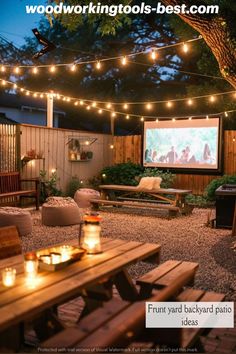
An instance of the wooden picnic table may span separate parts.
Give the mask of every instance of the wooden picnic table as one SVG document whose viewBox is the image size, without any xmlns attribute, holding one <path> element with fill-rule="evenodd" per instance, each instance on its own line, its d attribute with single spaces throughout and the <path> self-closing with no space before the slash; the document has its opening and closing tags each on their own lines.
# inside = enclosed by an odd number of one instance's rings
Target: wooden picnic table
<svg viewBox="0 0 236 354">
<path fill-rule="evenodd" d="M 112 285 L 115 284 L 122 298 L 126 300 L 130 300 L 135 299 L 137 290 L 129 276 L 127 269 L 128 266 L 139 261 L 153 261 L 157 262 L 159 259 L 160 245 L 115 239 L 102 239 L 103 253 L 94 255 L 86 255 L 80 260 L 69 265 L 64 269 L 54 272 L 49 272 L 43 271 L 39 272 L 34 289 L 27 285 L 24 274 L 23 255 L 14 256 L 0 261 L 0 269 L 7 267 L 15 267 L 17 272 L 16 284 L 11 288 L 7 288 L 0 284 L 0 333 L 13 328 L 26 321 L 30 320 L 47 309 L 81 295 L 88 299 L 87 308 L 87 313 L 89 310 L 89 302 L 91 293 L 92 301 L 96 301 L 96 290 L 101 293 L 101 286 L 103 283 Z M 73 240 L 65 243 L 72 245 L 77 245 L 78 240 Z"/>
<path fill-rule="evenodd" d="M 110 185 L 100 185 L 99 188 L 101 191 L 101 200 L 97 199 L 92 199 L 91 202 L 94 205 L 110 205 L 138 207 L 155 208 L 164 209 L 169 210 L 169 215 L 174 215 L 178 213 L 185 214 L 191 213 L 193 208 L 186 202 L 186 196 L 192 192 L 191 190 L 169 188 L 149 189 L 141 188 L 138 186 Z M 139 193 L 142 193 L 155 199 L 149 200 L 135 197 L 131 198 Z M 117 191 L 120 194 L 117 198 Z"/>
</svg>

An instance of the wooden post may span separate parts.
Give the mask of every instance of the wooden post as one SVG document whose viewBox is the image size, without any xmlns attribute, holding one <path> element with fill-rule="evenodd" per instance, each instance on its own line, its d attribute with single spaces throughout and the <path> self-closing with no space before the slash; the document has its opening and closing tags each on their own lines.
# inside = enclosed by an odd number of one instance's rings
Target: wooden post
<svg viewBox="0 0 236 354">
<path fill-rule="evenodd" d="M 51 93 L 47 95 L 47 127 L 48 127 L 52 128 L 53 126 L 53 94 Z"/>
</svg>

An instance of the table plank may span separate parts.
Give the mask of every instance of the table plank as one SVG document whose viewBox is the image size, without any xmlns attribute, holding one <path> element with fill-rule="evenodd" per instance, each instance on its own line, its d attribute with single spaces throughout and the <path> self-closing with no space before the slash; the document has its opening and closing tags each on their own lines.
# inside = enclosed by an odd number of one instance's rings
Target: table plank
<svg viewBox="0 0 236 354">
<path fill-rule="evenodd" d="M 80 267 L 78 269 L 78 262 L 75 262 L 60 271 L 54 272 L 48 272 L 44 271 L 38 273 L 38 281 L 37 290 L 53 284 L 62 280 L 75 274 L 83 271 L 97 264 L 96 261 L 96 257 L 91 263 L 91 256 L 85 256 L 79 262 Z M 0 302 L 0 307 L 16 299 L 26 295 L 34 292 L 35 290 L 27 286 L 26 281 L 24 274 L 24 266 L 22 262 L 18 267 L 18 275 L 16 279 L 16 283 L 14 287 L 14 292 L 12 292 L 12 288 L 7 288 L 2 285 L 0 287 L 0 295 L 1 293 Z M 103 245 L 104 252 L 109 251 L 118 247 L 125 244 L 128 241 L 120 240 L 111 240 Z"/>
<path fill-rule="evenodd" d="M 32 293 L 7 304 L 0 309 L 0 331 L 22 321 L 28 319 L 41 311 L 58 303 L 64 301 L 73 296 L 77 295 L 88 286 L 95 284 L 102 279 L 113 275 L 120 271 L 122 268 L 139 260 L 142 260 L 160 251 L 160 245 L 145 244 L 141 244 L 138 242 L 128 242 L 110 251 L 108 251 L 90 258 L 90 268 L 80 273 L 80 266 L 74 275 L 72 271 L 71 277 L 66 276 L 62 281 L 59 281 L 50 285 L 45 288 L 38 289 Z M 53 278 L 63 274 L 63 270 L 59 272 L 48 275 L 49 279 L 51 277 L 53 283 Z M 67 272 L 73 265 L 66 267 Z M 84 261 L 82 260 L 80 264 Z"/>
</svg>

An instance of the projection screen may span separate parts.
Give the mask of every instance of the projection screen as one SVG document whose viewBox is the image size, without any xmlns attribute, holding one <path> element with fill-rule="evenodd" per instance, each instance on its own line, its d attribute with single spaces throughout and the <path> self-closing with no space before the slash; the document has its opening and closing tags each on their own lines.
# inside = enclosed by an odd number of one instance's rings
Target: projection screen
<svg viewBox="0 0 236 354">
<path fill-rule="evenodd" d="M 145 121 L 144 126 L 143 153 L 143 163 L 145 167 L 173 168 L 176 169 L 202 169 L 219 170 L 219 158 L 220 118 L 211 118 L 209 119 L 175 120 L 177 121 L 168 120 L 157 121 Z"/>
</svg>

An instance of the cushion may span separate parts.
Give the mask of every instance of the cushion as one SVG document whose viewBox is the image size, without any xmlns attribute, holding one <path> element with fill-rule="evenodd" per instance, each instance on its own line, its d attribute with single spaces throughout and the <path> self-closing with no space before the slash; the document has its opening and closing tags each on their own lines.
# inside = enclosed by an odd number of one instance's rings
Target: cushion
<svg viewBox="0 0 236 354">
<path fill-rule="evenodd" d="M 138 186 L 136 187 L 139 189 L 145 189 L 149 190 L 158 189 L 160 188 L 160 186 L 162 179 L 161 177 L 142 177 L 140 181 Z"/>
<path fill-rule="evenodd" d="M 0 210 L 0 227 L 9 226 L 16 226 L 20 236 L 23 236 L 31 233 L 32 231 L 32 221 L 30 212 L 26 210 L 20 208 L 12 207 L 1 207 Z"/>
</svg>

